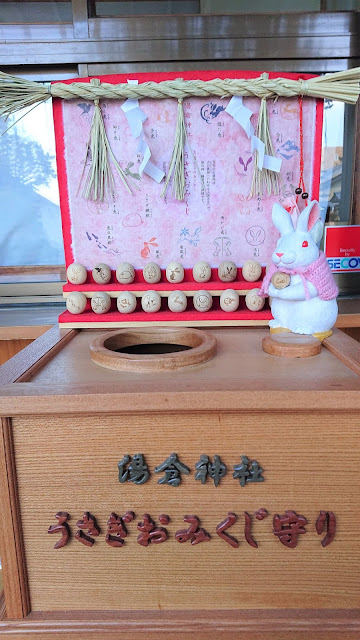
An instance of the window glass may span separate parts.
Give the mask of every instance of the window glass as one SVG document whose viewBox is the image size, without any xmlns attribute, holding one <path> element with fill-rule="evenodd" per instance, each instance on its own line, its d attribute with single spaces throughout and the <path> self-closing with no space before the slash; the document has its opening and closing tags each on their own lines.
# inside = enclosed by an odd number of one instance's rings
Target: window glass
<svg viewBox="0 0 360 640">
<path fill-rule="evenodd" d="M 126 0 L 115 2 L 101 1 L 95 2 L 96 16 L 115 16 L 138 15 L 188 14 L 196 14 L 200 13 L 200 0 L 153 0 L 149 1 L 143 0 L 130 1 Z"/>
<path fill-rule="evenodd" d="M 344 211 L 344 207 L 341 207 L 341 198 L 343 174 L 344 134 L 344 117 L 345 107 L 344 103 L 331 100 L 324 100 L 323 134 L 320 191 L 320 206 L 326 210 L 326 223 L 330 225 L 345 224 L 349 222 L 349 211 Z"/>
<path fill-rule="evenodd" d="M 17 24 L 63 22 L 72 22 L 72 8 L 71 1 L 57 1 L 45 1 L 19 2 L 0 2 L 0 23 Z"/>
<path fill-rule="evenodd" d="M 64 259 L 55 156 L 55 143 L 51 99 L 32 110 L 0 138 L 0 200 L 1 222 L 0 245 L 0 265 L 5 266 L 28 265 L 47 265 L 64 264 Z M 0 120 L 0 130 L 4 131 L 23 114 L 19 112 L 5 122 Z"/>
</svg>

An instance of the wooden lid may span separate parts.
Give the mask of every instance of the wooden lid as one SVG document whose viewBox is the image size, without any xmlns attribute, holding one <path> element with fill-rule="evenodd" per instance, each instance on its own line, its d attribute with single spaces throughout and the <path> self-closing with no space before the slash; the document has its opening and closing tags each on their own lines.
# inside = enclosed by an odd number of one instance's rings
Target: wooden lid
<svg viewBox="0 0 360 640">
<path fill-rule="evenodd" d="M 273 334 L 264 338 L 263 337 L 262 345 L 263 351 L 269 354 L 284 357 L 302 358 L 314 356 L 319 354 L 321 350 L 321 341 L 314 337 L 309 335 L 303 335 L 291 333 L 282 333 L 280 334 Z"/>
</svg>

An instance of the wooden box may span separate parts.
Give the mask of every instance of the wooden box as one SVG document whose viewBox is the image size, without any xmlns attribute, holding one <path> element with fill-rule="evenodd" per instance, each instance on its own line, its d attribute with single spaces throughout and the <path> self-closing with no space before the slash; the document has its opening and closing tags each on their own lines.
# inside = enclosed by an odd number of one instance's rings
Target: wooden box
<svg viewBox="0 0 360 640">
<path fill-rule="evenodd" d="M 6 616 L 0 623 L 0 632 L 13 640 L 39 638 L 99 638 L 104 640 L 146 638 L 246 639 L 259 640 L 360 638 L 360 438 L 360 345 L 338 330 L 325 341 L 319 356 L 301 359 L 273 357 L 262 352 L 260 343 L 268 330 L 257 328 L 208 330 L 217 339 L 217 354 L 206 363 L 178 369 L 150 373 L 113 371 L 97 365 L 90 360 L 89 345 L 102 331 L 52 329 L 0 368 L 0 411 L 2 427 L 0 446 L 0 554 L 3 565 Z M 126 467 L 117 468 L 126 453 L 131 457 L 140 452 L 151 476 L 139 485 Z M 174 452 L 189 471 L 167 476 L 182 480 L 179 484 L 158 483 L 167 473 L 156 469 Z M 215 455 L 227 470 L 215 487 Z M 198 464 L 205 461 L 199 456 L 209 456 L 209 466 Z M 49 535 L 49 527 L 64 527 Z M 66 512 L 70 516 L 62 520 L 58 512 Z M 66 546 L 53 548 L 62 538 Z"/>
</svg>

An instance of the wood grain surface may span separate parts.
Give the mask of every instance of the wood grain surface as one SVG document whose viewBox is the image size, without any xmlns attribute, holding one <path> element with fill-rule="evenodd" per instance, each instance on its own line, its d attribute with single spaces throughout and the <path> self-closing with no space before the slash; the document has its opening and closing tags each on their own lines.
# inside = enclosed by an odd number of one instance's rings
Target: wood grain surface
<svg viewBox="0 0 360 640">
<path fill-rule="evenodd" d="M 22 618 L 30 612 L 30 600 L 28 588 L 26 565 L 25 559 L 18 491 L 14 455 L 14 449 L 12 427 L 10 419 L 6 418 L 0 418 L 0 484 L 1 506 L 0 533 L 0 555 L 2 564 L 4 589 L 7 597 L 7 613 L 10 618 Z"/>
<path fill-rule="evenodd" d="M 260 342 L 268 330 L 256 328 L 237 330 L 224 328 L 211 330 L 217 341 L 217 356 L 209 362 L 182 370 L 154 374 L 112 371 L 99 367 L 90 360 L 89 347 L 92 340 L 104 333 L 99 331 L 61 332 L 53 336 L 52 344 L 54 348 L 46 357 L 36 361 L 36 342 L 0 368 L 0 379 L 7 380 L 21 379 L 25 382 L 0 386 L 0 415 L 21 415 L 34 413 L 34 402 L 38 413 L 47 414 L 87 412 L 108 413 L 110 393 L 113 412 L 138 412 L 145 407 L 148 412 L 168 411 L 189 411 L 246 410 L 261 409 L 268 410 L 297 410 L 342 411 L 344 406 L 355 412 L 360 410 L 360 377 L 325 348 L 311 360 L 311 368 L 306 359 L 286 360 L 263 353 Z M 360 344 L 350 338 L 352 359 L 359 359 Z M 333 343 L 338 342 L 337 332 L 331 338 Z M 33 348 L 32 358 L 26 351 Z"/>
<path fill-rule="evenodd" d="M 342 331 L 335 330 L 331 336 L 323 341 L 324 346 L 343 363 L 358 375 L 360 375 L 360 348 L 354 343 L 354 339 Z"/>
<path fill-rule="evenodd" d="M 121 613 L 115 612 L 48 612 L 44 614 L 31 613 L 24 621 L 8 621 L 0 622 L 0 632 L 3 636 L 18 640 L 38 640 L 42 637 L 54 640 L 96 639 L 117 640 L 133 640 L 139 636 L 147 639 L 178 640 L 196 635 L 197 640 L 310 640 L 358 640 L 360 629 L 360 620 L 358 614 L 350 610 L 311 610 L 306 611 L 296 609 L 285 611 L 268 610 L 218 611 L 214 612 L 197 610 L 184 612 L 178 611 L 161 611 L 145 612 L 126 611 Z"/>
<path fill-rule="evenodd" d="M 358 415 L 344 411 L 340 414 L 275 412 L 231 413 L 166 413 L 159 415 L 77 415 L 16 417 L 13 422 L 17 472 L 31 598 L 33 611 L 72 609 L 190 610 L 194 609 L 323 608 L 357 608 L 360 600 L 360 549 L 359 476 L 360 460 Z M 177 488 L 158 485 L 155 473 L 145 485 L 119 484 L 116 463 L 126 454 L 143 453 L 151 470 L 169 456 L 173 450 L 192 471 Z M 70 526 L 74 534 L 76 522 L 87 509 L 97 518 L 102 533 L 91 549 L 73 539 L 64 549 L 54 550 L 55 537 L 47 534 L 48 527 L 56 522 L 54 516 L 59 509 L 71 514 Z M 272 533 L 272 516 L 291 508 L 308 519 L 307 534 L 300 536 L 296 549 L 286 549 Z M 167 527 L 171 538 L 162 544 L 144 548 L 137 543 L 137 524 L 147 512 L 156 520 L 162 512 L 172 517 Z M 228 473 L 217 488 L 209 480 L 205 486 L 194 480 L 194 466 L 200 454 L 219 454 L 228 467 Z M 121 514 L 130 509 L 136 512 L 136 520 L 128 525 L 129 535 L 123 548 L 111 548 L 105 542 L 106 524 L 111 511 Z M 256 459 L 264 469 L 265 482 L 242 487 L 232 477 L 232 465 L 239 462 L 241 454 Z M 184 527 L 183 515 L 194 513 L 212 537 L 212 541 L 193 546 L 189 543 L 179 544 L 174 538 L 175 531 Z M 338 524 L 335 541 L 324 549 L 315 530 L 315 522 L 320 510 L 334 510 Z M 258 549 L 251 548 L 244 540 L 244 511 L 251 513 L 264 506 L 271 514 L 263 521 L 253 520 L 253 535 L 259 545 Z M 238 522 L 228 531 L 240 541 L 239 549 L 232 548 L 215 534 L 216 526 L 227 516 L 228 510 L 238 514 Z"/>
<path fill-rule="evenodd" d="M 20 381 L 26 372 L 26 379 L 29 379 L 31 373 L 36 371 L 43 366 L 51 358 L 55 355 L 56 351 L 60 349 L 77 334 L 77 330 L 62 330 L 56 325 L 23 349 L 3 365 L 0 368 L 0 386 L 10 384 L 16 381 Z"/>
<path fill-rule="evenodd" d="M 3 340 L 0 340 L 0 365 L 4 364 L 4 363 L 30 344 L 34 340 L 28 339 L 7 339 Z"/>
</svg>

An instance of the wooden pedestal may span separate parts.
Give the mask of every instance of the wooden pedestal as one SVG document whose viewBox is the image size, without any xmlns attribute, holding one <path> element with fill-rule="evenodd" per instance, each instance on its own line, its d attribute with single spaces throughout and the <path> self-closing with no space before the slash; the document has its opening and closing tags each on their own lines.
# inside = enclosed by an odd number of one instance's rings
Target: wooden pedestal
<svg viewBox="0 0 360 640">
<path fill-rule="evenodd" d="M 185 638 L 188 634 L 200 639 L 303 640 L 356 639 L 360 638 L 360 420 L 360 345 L 339 330 L 325 340 L 320 354 L 308 359 L 276 358 L 261 351 L 266 329 L 220 329 L 209 331 L 217 340 L 217 355 L 210 361 L 187 368 L 153 373 L 112 371 L 91 363 L 89 345 L 102 331 L 60 330 L 53 328 L 0 368 L 0 410 L 1 420 L 0 461 L 0 556 L 3 564 L 6 616 L 0 623 L 0 633 L 12 640 L 47 638 L 99 638 L 106 640 L 143 638 Z M 142 484 L 119 480 L 118 462 L 127 454 L 131 457 L 141 452 L 151 476 Z M 200 455 L 219 456 L 227 471 L 216 486 L 209 475 L 204 484 L 195 477 Z M 181 474 L 180 486 L 157 483 L 167 474 L 154 471 L 174 452 L 190 472 Z M 112 511 L 120 517 L 129 511 L 136 513 L 122 523 L 127 531 L 123 546 L 110 545 L 108 522 Z M 63 548 L 53 549 L 62 536 L 61 531 L 48 534 L 58 512 L 68 512 L 69 539 Z M 146 513 L 154 522 L 153 534 L 164 541 L 146 545 Z M 189 514 L 200 521 L 187 541 L 180 542 L 189 526 Z M 99 536 L 93 526 L 81 528 L 85 512 L 90 512 L 99 527 Z M 261 467 L 256 477 L 255 461 Z M 91 538 L 85 545 L 82 534 Z"/>
</svg>

